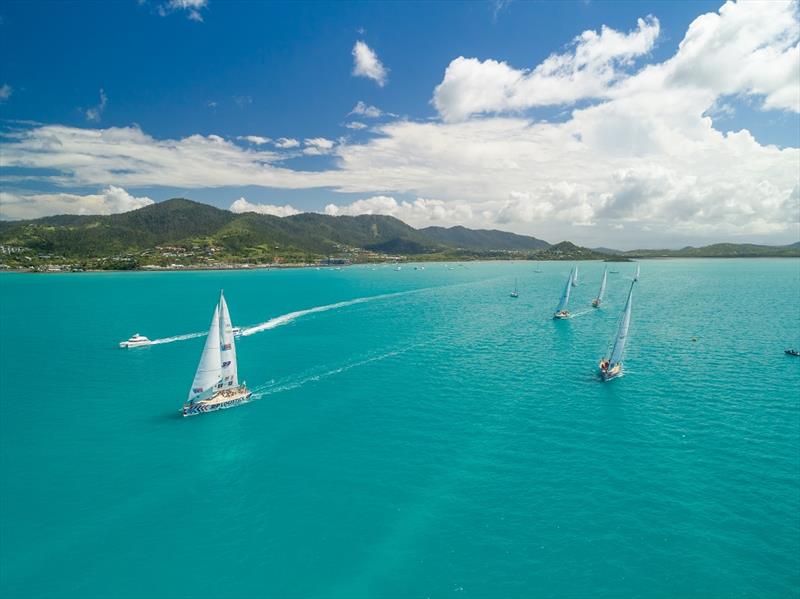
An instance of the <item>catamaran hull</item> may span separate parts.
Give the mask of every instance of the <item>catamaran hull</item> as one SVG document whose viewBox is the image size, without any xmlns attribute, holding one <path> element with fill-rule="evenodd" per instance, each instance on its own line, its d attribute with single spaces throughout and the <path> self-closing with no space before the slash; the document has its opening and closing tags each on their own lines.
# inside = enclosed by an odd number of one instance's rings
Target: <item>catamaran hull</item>
<svg viewBox="0 0 800 599">
<path fill-rule="evenodd" d="M 191 405 L 184 406 L 183 411 L 183 416 L 185 417 L 231 408 L 251 401 L 252 395 L 251 391 L 245 394 L 224 401 L 202 402 L 198 402 Z"/>
</svg>

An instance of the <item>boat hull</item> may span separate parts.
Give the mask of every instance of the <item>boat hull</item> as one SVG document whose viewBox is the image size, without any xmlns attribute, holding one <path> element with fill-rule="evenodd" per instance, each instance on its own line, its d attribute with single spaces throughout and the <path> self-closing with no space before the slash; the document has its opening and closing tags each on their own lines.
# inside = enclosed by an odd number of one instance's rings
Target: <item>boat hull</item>
<svg viewBox="0 0 800 599">
<path fill-rule="evenodd" d="M 570 316 L 569 312 L 558 312 L 553 315 L 553 319 L 566 319 L 570 318 Z"/>
<path fill-rule="evenodd" d="M 227 395 L 220 393 L 216 394 L 209 399 L 184 405 L 183 412 L 184 417 L 197 415 L 210 412 L 231 408 L 251 401 L 253 393 L 246 389 Z"/>
<path fill-rule="evenodd" d="M 129 348 L 144 347 L 148 346 L 152 344 L 152 342 L 148 341 L 146 342 L 120 342 L 119 345 L 120 348 Z"/>
<path fill-rule="evenodd" d="M 592 301 L 592 307 L 597 308 L 599 308 L 602 302 L 601 301 L 601 300 L 596 299 Z"/>
<path fill-rule="evenodd" d="M 620 377 L 624 375 L 621 364 L 617 364 L 613 368 L 609 370 L 605 370 L 600 366 L 600 375 L 603 381 L 606 382 Z"/>
</svg>

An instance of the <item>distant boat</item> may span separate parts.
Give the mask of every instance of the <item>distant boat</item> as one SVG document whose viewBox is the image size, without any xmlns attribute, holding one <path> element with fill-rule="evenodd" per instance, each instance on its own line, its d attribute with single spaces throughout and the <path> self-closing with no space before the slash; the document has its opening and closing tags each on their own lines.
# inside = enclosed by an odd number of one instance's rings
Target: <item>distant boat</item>
<svg viewBox="0 0 800 599">
<path fill-rule="evenodd" d="M 229 311 L 223 293 L 220 291 L 220 299 L 215 308 L 205 344 L 188 397 L 183 407 L 183 415 L 187 416 L 229 408 L 249 401 L 252 395 L 244 383 L 240 384 L 238 380 L 238 368 L 234 338 Z"/>
<path fill-rule="evenodd" d="M 570 317 L 570 313 L 567 309 L 570 296 L 571 288 L 573 285 L 573 271 L 571 271 L 562 294 L 560 302 L 553 316 L 554 319 L 566 319 Z"/>
<path fill-rule="evenodd" d="M 633 280 L 636 281 L 640 280 L 639 279 L 640 273 L 640 266 L 637 262 L 637 265 L 635 275 Z"/>
<path fill-rule="evenodd" d="M 574 268 L 574 273 L 572 279 L 572 285 L 573 287 L 577 287 L 578 283 L 578 266 L 577 264 Z"/>
<path fill-rule="evenodd" d="M 606 287 L 608 270 L 607 266 L 604 271 L 602 280 L 600 288 L 598 295 L 592 302 L 592 307 L 599 308 L 602 302 Z"/>
<path fill-rule="evenodd" d="M 119 345 L 120 348 L 131 348 L 145 346 L 150 345 L 152 342 L 148 338 L 137 333 L 136 333 L 126 341 L 120 342 Z"/>
<path fill-rule="evenodd" d="M 600 373 L 604 382 L 623 375 L 622 360 L 627 339 L 631 316 L 632 302 L 632 294 L 635 281 L 632 283 L 619 326 L 610 358 L 603 358 L 599 363 Z"/>
<path fill-rule="evenodd" d="M 242 331 L 241 327 L 232 327 L 232 332 L 234 336 L 235 337 L 239 337 L 242 335 Z"/>
<path fill-rule="evenodd" d="M 789 349 L 785 350 L 785 352 L 787 355 L 796 356 L 800 356 L 800 352 L 794 349 Z"/>
<path fill-rule="evenodd" d="M 518 298 L 519 296 L 517 284 L 517 280 L 515 277 L 515 281 L 514 290 L 510 293 L 510 297 L 514 298 Z"/>
<path fill-rule="evenodd" d="M 609 273 L 612 274 L 619 274 L 619 271 L 617 270 L 610 270 Z"/>
<path fill-rule="evenodd" d="M 402 267 L 400 266 L 396 266 L 394 270 L 397 271 L 401 271 L 402 269 Z"/>
<path fill-rule="evenodd" d="M 542 273 L 542 271 L 540 267 L 540 263 L 537 263 L 536 268 L 534 271 L 536 273 Z"/>
</svg>

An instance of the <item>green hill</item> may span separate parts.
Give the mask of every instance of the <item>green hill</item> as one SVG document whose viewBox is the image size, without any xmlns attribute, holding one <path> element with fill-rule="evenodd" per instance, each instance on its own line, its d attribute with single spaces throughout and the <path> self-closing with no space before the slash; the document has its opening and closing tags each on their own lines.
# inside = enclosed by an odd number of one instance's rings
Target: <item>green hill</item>
<svg viewBox="0 0 800 599">
<path fill-rule="evenodd" d="M 448 228 L 433 226 L 418 230 L 425 235 L 445 245 L 471 251 L 495 251 L 499 250 L 516 251 L 527 251 L 544 249 L 550 246 L 548 242 L 530 236 L 520 235 L 499 230 L 469 229 L 462 226 L 456 226 Z"/>
</svg>

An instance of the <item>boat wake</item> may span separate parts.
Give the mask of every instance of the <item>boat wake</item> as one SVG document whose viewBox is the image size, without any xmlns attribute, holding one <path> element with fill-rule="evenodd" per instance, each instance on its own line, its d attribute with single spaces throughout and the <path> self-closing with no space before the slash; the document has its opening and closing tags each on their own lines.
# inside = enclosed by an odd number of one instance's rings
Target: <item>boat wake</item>
<svg viewBox="0 0 800 599">
<path fill-rule="evenodd" d="M 204 336 L 208 333 L 204 332 L 194 332 L 196 333 L 191 333 L 153 340 L 150 343 L 150 345 L 164 344 L 169 343 L 191 339 Z"/>
<path fill-rule="evenodd" d="M 580 312 L 574 313 L 569 316 L 570 319 L 579 317 L 588 314 L 592 312 L 592 310 L 585 310 Z"/>
<path fill-rule="evenodd" d="M 241 336 L 248 336 L 268 330 L 290 323 L 299 318 L 304 316 L 377 300 L 406 295 L 419 291 L 419 290 L 408 291 L 364 297 L 311 308 L 292 312 L 276 317 L 262 323 L 247 327 L 242 328 Z"/>
<path fill-rule="evenodd" d="M 412 344 L 402 348 L 369 357 L 322 372 L 308 375 L 297 379 L 290 378 L 284 381 L 272 381 L 257 386 L 252 389 L 252 400 L 260 399 L 266 396 L 292 390 L 301 387 L 307 383 L 314 382 L 375 362 L 387 359 L 404 353 L 419 346 L 426 345 L 432 342 L 432 339 L 428 341 Z"/>
</svg>

